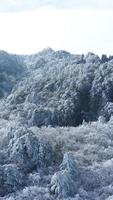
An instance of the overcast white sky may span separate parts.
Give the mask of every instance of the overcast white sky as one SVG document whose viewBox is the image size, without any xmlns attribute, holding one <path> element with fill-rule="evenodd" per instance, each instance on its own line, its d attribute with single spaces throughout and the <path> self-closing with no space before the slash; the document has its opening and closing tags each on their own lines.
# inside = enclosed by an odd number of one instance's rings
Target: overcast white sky
<svg viewBox="0 0 113 200">
<path fill-rule="evenodd" d="M 28 54 L 37 52 L 43 49 L 43 48 L 50 47 L 56 50 L 60 49 L 64 49 L 73 53 L 82 53 L 93 52 L 100 55 L 104 53 L 113 55 L 113 0 L 0 0 L 0 49 L 5 50 L 12 53 L 24 54 Z"/>
</svg>

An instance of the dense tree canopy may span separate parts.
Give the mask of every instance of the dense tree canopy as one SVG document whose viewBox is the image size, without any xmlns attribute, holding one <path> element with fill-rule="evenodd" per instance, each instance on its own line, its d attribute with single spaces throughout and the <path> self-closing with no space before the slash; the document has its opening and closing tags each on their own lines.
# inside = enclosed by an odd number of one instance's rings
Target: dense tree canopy
<svg viewBox="0 0 113 200">
<path fill-rule="evenodd" d="M 0 200 L 83 200 L 113 200 L 113 56 L 108 57 L 104 54 L 101 59 L 96 55 L 90 52 L 86 55 L 74 55 L 64 51 L 55 51 L 51 49 L 46 49 L 37 54 L 26 56 L 13 55 L 2 51 L 0 53 Z"/>
<path fill-rule="evenodd" d="M 49 125 L 56 126 L 54 125 L 65 126 L 75 126 L 82 123 L 83 120 L 87 121 L 96 120 L 101 115 L 105 116 L 108 121 L 111 115 L 108 108 L 107 111 L 107 105 L 113 103 L 113 61 L 112 56 L 107 58 L 104 54 L 101 59 L 96 55 L 92 53 L 88 53 L 87 55 L 74 55 L 69 53 L 65 51 L 56 51 L 56 52 L 51 49 L 46 49 L 41 52 L 37 54 L 29 56 L 23 56 L 11 55 L 1 51 L 0 58 L 0 96 L 2 99 L 5 106 L 8 118 L 18 118 L 31 124 L 36 126 Z M 2 116 L 3 118 L 3 111 Z M 5 115 L 5 109 L 4 112 Z"/>
</svg>

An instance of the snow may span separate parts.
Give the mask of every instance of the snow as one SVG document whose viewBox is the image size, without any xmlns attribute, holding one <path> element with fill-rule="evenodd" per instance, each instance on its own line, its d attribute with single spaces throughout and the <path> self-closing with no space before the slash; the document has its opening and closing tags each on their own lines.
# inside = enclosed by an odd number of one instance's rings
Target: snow
<svg viewBox="0 0 113 200">
<path fill-rule="evenodd" d="M 12 55 L 5 52 L 0 52 L 0 200 L 56 200 L 109 200 L 113 199 L 113 107 L 113 90 L 112 86 L 113 74 L 113 63 L 111 58 L 101 59 L 96 55 L 92 53 L 85 55 L 72 55 L 65 51 L 55 51 L 50 48 L 36 54 L 29 56 L 24 56 Z"/>
</svg>

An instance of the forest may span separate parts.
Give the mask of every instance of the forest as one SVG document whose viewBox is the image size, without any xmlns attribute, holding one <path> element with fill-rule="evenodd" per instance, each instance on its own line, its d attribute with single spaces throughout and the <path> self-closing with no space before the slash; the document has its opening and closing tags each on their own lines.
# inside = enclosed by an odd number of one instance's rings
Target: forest
<svg viewBox="0 0 113 200">
<path fill-rule="evenodd" d="M 63 50 L 55 51 L 50 47 L 36 54 L 30 55 L 17 55 L 8 53 L 4 51 L 0 51 L 0 200 L 83 200 L 113 200 L 113 106 L 113 56 L 102 55 L 101 57 L 90 52 L 85 55 L 75 55 Z"/>
</svg>

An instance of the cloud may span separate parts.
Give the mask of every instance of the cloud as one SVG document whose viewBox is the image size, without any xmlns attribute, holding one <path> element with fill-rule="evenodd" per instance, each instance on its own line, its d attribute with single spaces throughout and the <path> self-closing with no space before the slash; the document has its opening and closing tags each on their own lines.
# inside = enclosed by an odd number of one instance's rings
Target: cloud
<svg viewBox="0 0 113 200">
<path fill-rule="evenodd" d="M 40 7 L 53 6 L 51 7 L 62 8 L 66 8 L 87 9 L 87 8 L 92 9 L 113 9 L 113 0 L 0 0 L 0 12 L 10 12 L 25 11 L 35 9 Z"/>
<path fill-rule="evenodd" d="M 37 52 L 44 48 L 49 46 L 56 50 L 60 49 L 64 49 L 69 51 L 73 53 L 87 53 L 88 51 L 96 53 L 100 55 L 101 53 L 113 54 L 112 44 L 113 42 L 113 12 L 109 10 L 104 11 L 96 10 L 91 10 L 87 9 L 83 10 L 67 9 L 61 9 L 51 8 L 39 8 L 34 11 L 21 12 L 13 13 L 0 13 L 0 49 L 2 49 L 14 53 L 25 54 Z"/>
</svg>

